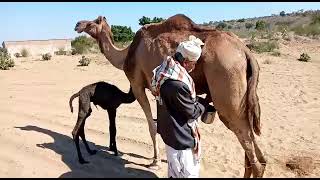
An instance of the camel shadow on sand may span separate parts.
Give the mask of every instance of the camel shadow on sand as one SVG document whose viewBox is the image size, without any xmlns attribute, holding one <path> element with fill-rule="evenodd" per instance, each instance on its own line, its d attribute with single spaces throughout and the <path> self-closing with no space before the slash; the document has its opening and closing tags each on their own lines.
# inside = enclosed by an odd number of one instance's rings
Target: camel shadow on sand
<svg viewBox="0 0 320 180">
<path fill-rule="evenodd" d="M 48 135 L 54 139 L 54 143 L 48 143 L 38 144 L 35 146 L 39 147 L 52 150 L 57 153 L 61 155 L 61 159 L 70 169 L 70 171 L 63 174 L 58 177 L 61 178 L 89 177 L 113 177 L 120 178 L 124 177 L 133 178 L 152 178 L 158 176 L 152 172 L 147 170 L 142 170 L 145 168 L 137 169 L 124 166 L 127 164 L 133 164 L 146 167 L 146 165 L 142 164 L 135 163 L 121 158 L 121 156 L 115 156 L 111 153 L 108 152 L 106 147 L 100 146 L 88 141 L 89 146 L 94 149 L 98 150 L 97 154 L 90 156 L 86 151 L 82 143 L 80 146 L 83 153 L 84 158 L 91 163 L 82 165 L 78 161 L 76 152 L 76 148 L 72 138 L 63 134 L 58 133 L 53 131 L 35 126 L 28 125 L 24 127 L 14 127 L 21 130 L 28 131 L 34 131 Z M 131 153 L 126 153 L 119 151 L 119 155 L 125 154 L 134 157 L 139 158 L 150 159 L 143 156 Z"/>
</svg>

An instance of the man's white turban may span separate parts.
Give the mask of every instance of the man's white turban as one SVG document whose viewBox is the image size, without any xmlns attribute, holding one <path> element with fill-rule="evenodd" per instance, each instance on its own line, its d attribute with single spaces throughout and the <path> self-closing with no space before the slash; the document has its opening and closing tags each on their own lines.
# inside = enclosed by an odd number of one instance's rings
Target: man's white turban
<svg viewBox="0 0 320 180">
<path fill-rule="evenodd" d="M 176 52 L 180 52 L 184 58 L 188 59 L 190 61 L 196 61 L 200 58 L 202 50 L 201 49 L 201 45 L 205 45 L 204 44 L 200 39 L 195 37 L 196 36 L 190 35 L 188 41 L 181 42 L 178 46 L 176 50 Z"/>
</svg>

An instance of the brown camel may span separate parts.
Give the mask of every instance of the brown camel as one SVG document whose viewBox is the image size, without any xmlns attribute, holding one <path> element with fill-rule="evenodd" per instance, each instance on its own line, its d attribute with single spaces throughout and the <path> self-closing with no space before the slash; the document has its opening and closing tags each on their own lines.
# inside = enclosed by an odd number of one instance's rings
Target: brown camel
<svg viewBox="0 0 320 180">
<path fill-rule="evenodd" d="M 158 144 L 156 140 L 156 127 L 153 121 L 150 105 L 144 89 L 147 88 L 150 90 L 150 85 L 153 69 L 160 64 L 167 55 L 172 55 L 180 42 L 188 39 L 191 34 L 201 39 L 204 43 L 202 54 L 194 70 L 191 75 L 194 80 L 197 94 L 207 94 L 211 96 L 218 113 L 219 117 L 228 129 L 235 133 L 245 152 L 245 168 L 244 177 L 250 177 L 252 173 L 254 177 L 262 177 L 266 165 L 266 161 L 260 149 L 257 144 L 253 132 L 260 136 L 260 109 L 259 100 L 256 92 L 258 83 L 259 73 L 259 66 L 256 60 L 245 45 L 233 33 L 220 31 L 208 27 L 204 27 L 196 24 L 189 18 L 181 14 L 177 14 L 160 23 L 151 24 L 143 26 L 136 34 L 130 46 L 125 49 L 119 49 L 114 46 L 113 41 L 113 35 L 105 17 L 100 16 L 96 19 L 92 21 L 79 21 L 76 25 L 75 29 L 78 33 L 85 32 L 97 40 L 101 51 L 105 56 L 115 67 L 124 71 L 132 87 L 133 92 L 144 112 L 149 126 L 149 132 L 153 141 L 154 153 L 154 160 L 151 165 L 159 166 L 159 155 Z"/>
</svg>

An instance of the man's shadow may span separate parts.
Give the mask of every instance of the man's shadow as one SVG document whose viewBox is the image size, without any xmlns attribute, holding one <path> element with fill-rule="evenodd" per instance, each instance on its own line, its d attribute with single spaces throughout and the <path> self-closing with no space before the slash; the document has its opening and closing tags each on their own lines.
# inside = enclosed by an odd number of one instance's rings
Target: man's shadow
<svg viewBox="0 0 320 180">
<path fill-rule="evenodd" d="M 135 168 L 125 167 L 126 164 L 133 164 L 146 167 L 146 165 L 136 163 L 123 159 L 119 156 L 115 156 L 109 153 L 105 147 L 97 145 L 93 143 L 88 141 L 89 146 L 93 148 L 98 150 L 97 154 L 90 156 L 84 148 L 82 143 L 80 143 L 81 151 L 83 153 L 83 157 L 91 163 L 82 165 L 78 161 L 75 145 L 72 138 L 68 136 L 46 129 L 35 126 L 28 125 L 24 127 L 14 127 L 21 130 L 28 131 L 34 131 L 42 133 L 50 136 L 54 139 L 54 143 L 49 143 L 37 144 L 37 147 L 45 148 L 50 149 L 61 155 L 62 161 L 72 170 L 61 175 L 59 178 L 89 177 L 127 177 L 131 178 L 144 177 L 158 177 L 153 172 Z M 133 157 L 142 158 L 148 159 L 148 158 L 138 155 L 131 153 L 124 153 L 119 151 L 119 154 L 126 154 Z"/>
</svg>

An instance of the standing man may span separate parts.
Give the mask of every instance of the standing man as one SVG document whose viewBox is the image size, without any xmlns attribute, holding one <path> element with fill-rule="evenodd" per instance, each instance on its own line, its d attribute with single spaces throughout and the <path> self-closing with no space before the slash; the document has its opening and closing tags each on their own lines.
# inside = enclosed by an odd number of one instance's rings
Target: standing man
<svg viewBox="0 0 320 180">
<path fill-rule="evenodd" d="M 205 44 L 198 38 L 192 35 L 191 34 L 188 41 L 180 42 L 173 57 L 169 56 L 164 60 L 162 64 L 157 67 L 153 70 L 153 76 L 151 84 L 152 94 L 157 98 L 157 131 L 161 136 L 166 146 L 166 150 L 168 165 L 168 177 L 179 178 L 199 177 L 200 165 L 200 135 L 198 129 L 197 120 L 204 112 L 210 103 L 200 97 L 196 98 L 195 87 L 193 80 L 189 74 L 195 67 L 195 65 L 200 57 L 202 51 L 200 46 Z"/>
</svg>

